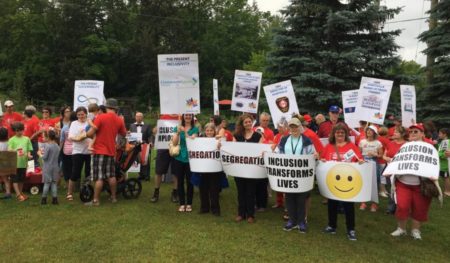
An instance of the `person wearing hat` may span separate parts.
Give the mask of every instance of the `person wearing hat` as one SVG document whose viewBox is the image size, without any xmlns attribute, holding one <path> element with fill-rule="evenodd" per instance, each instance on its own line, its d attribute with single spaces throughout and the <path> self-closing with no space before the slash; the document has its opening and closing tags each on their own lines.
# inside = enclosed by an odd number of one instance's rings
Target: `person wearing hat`
<svg viewBox="0 0 450 263">
<path fill-rule="evenodd" d="M 274 150 L 277 146 L 281 154 L 305 155 L 314 153 L 314 148 L 311 140 L 302 134 L 303 132 L 303 127 L 299 118 L 294 117 L 288 122 L 289 128 L 289 135 L 283 137 L 278 145 L 274 144 L 272 147 Z M 285 193 L 285 202 L 288 213 L 289 219 L 283 229 L 286 231 L 290 231 L 294 229 L 299 229 L 300 233 L 306 233 L 307 229 L 306 216 L 306 200 L 310 194 L 310 192 L 303 192 L 301 193 Z"/>
<path fill-rule="evenodd" d="M 91 179 L 95 182 L 94 193 L 94 197 L 92 202 L 87 204 L 97 206 L 100 204 L 99 199 L 103 186 L 103 180 L 107 180 L 109 184 L 111 192 L 111 200 L 113 203 L 117 203 L 116 194 L 116 188 L 117 184 L 115 174 L 115 162 L 114 158 L 116 151 L 116 139 L 117 135 L 126 136 L 126 130 L 123 118 L 122 118 L 117 115 L 118 103 L 116 99 L 111 98 L 106 100 L 106 113 L 98 115 L 95 119 L 86 136 L 91 138 L 96 134 L 96 139 L 93 145 L 93 155 L 91 159 Z"/>
<path fill-rule="evenodd" d="M 21 114 L 17 112 L 14 112 L 14 105 L 13 101 L 9 100 L 8 100 L 4 102 L 5 110 L 3 116 L 3 120 L 4 124 L 8 129 L 8 136 L 10 139 L 13 135 L 14 137 L 14 132 L 11 126 L 14 122 L 22 122 L 23 119 Z"/>
<path fill-rule="evenodd" d="M 365 161 L 373 162 L 376 167 L 377 184 L 380 185 L 381 168 L 378 162 L 378 158 L 382 158 L 384 150 L 381 142 L 377 139 L 378 135 L 377 126 L 371 125 L 365 128 L 365 138 L 359 142 L 359 147 Z M 377 212 L 378 206 L 376 203 L 372 203 L 370 208 L 371 212 Z M 360 206 L 360 210 L 365 210 L 367 207 L 367 205 L 364 201 Z"/>
<path fill-rule="evenodd" d="M 335 105 L 333 105 L 329 107 L 329 120 L 326 121 L 320 124 L 319 129 L 317 133 L 320 139 L 321 138 L 328 138 L 334 126 L 339 123 L 343 123 L 348 129 L 347 123 L 346 125 L 345 122 L 339 120 L 339 116 L 341 111 L 339 107 Z"/>
</svg>

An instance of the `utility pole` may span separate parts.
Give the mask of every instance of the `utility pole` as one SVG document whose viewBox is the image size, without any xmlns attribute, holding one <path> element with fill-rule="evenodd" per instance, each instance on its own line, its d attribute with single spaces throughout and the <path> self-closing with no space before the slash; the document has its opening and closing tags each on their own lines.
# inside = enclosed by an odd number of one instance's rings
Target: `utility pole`
<svg viewBox="0 0 450 263">
<path fill-rule="evenodd" d="M 432 66 L 434 64 L 435 58 L 433 55 L 427 54 L 426 65 L 427 69 L 426 76 L 427 80 L 427 84 L 430 85 L 433 77 L 432 69 L 431 71 L 430 66 Z M 429 30 L 436 28 L 437 24 L 437 20 L 434 18 L 429 17 Z M 430 10 L 434 9 L 435 8 L 439 1 L 440 0 L 431 0 Z M 429 42 L 427 44 L 428 48 L 432 46 L 434 44 Z"/>
</svg>

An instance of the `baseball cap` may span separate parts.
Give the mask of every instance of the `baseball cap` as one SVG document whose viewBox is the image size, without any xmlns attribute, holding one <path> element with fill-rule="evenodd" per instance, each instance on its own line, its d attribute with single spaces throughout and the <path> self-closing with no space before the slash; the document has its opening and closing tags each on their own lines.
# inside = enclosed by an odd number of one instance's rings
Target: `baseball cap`
<svg viewBox="0 0 450 263">
<path fill-rule="evenodd" d="M 303 115 L 305 121 L 310 122 L 312 121 L 312 117 L 308 114 L 304 114 L 306 115 Z"/>
<path fill-rule="evenodd" d="M 412 125 L 408 128 L 411 129 L 415 129 L 413 128 L 417 129 L 422 130 L 420 131 L 424 132 L 424 128 L 422 124 L 420 123 Z"/>
<path fill-rule="evenodd" d="M 293 125 L 296 126 L 300 126 L 301 124 L 300 120 L 298 118 L 294 117 L 293 119 L 292 117 L 288 124 L 289 126 Z"/>
<path fill-rule="evenodd" d="M 374 133 L 378 135 L 378 131 L 377 127 L 373 125 L 369 125 L 367 128 L 367 129 L 371 129 Z"/>
<path fill-rule="evenodd" d="M 4 106 L 9 107 L 14 105 L 14 104 L 11 100 L 7 100 L 6 102 L 5 100 Z"/>
<path fill-rule="evenodd" d="M 333 105 L 329 107 L 329 112 L 338 113 L 340 112 L 340 108 L 338 106 L 334 105 Z"/>
</svg>

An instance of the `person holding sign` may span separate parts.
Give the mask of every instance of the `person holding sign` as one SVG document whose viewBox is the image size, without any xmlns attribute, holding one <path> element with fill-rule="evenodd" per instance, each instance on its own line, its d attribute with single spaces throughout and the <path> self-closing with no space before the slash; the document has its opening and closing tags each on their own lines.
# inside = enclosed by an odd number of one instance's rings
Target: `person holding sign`
<svg viewBox="0 0 450 263">
<path fill-rule="evenodd" d="M 174 145 L 180 145 L 180 151 L 178 156 L 174 157 L 172 165 L 172 169 L 174 173 L 178 180 L 178 190 L 179 202 L 180 206 L 178 210 L 180 212 L 192 212 L 192 206 L 193 194 L 194 190 L 191 181 L 191 173 L 189 163 L 188 152 L 186 142 L 186 137 L 195 138 L 199 134 L 199 130 L 195 125 L 194 118 L 193 114 L 183 114 L 181 120 L 181 125 L 176 128 L 172 140 Z M 186 194 L 185 190 L 184 184 L 186 178 L 187 192 Z"/>
<path fill-rule="evenodd" d="M 441 141 L 439 145 L 439 149 L 440 167 L 440 176 L 444 178 L 444 195 L 450 197 L 450 180 L 449 173 L 450 143 L 449 137 L 450 131 L 450 129 L 446 128 L 441 128 L 439 131 L 439 138 Z"/>
<path fill-rule="evenodd" d="M 303 127 L 300 120 L 297 118 L 292 118 L 289 122 L 289 127 L 290 135 L 283 137 L 278 145 L 280 153 L 287 154 L 298 155 L 313 154 L 314 152 L 313 144 L 311 140 L 302 134 L 303 132 Z M 305 192 L 301 193 L 286 193 L 285 195 L 286 207 L 288 212 L 289 220 L 283 229 L 286 231 L 290 231 L 297 228 L 299 229 L 300 233 L 306 233 L 307 229 L 307 225 L 305 220 L 306 208 L 306 200 L 310 194 L 309 192 Z M 277 146 L 275 143 L 273 149 Z"/>
<path fill-rule="evenodd" d="M 238 177 L 234 177 L 237 189 L 238 197 L 238 215 L 235 220 L 236 222 L 240 222 L 247 218 L 248 223 L 255 223 L 255 201 L 256 187 L 257 181 L 254 179 L 244 178 Z M 254 119 L 251 115 L 247 114 L 242 114 L 239 118 L 237 123 L 234 137 L 234 141 L 242 142 L 255 143 L 263 143 L 263 137 L 258 133 L 253 131 L 252 127 Z"/>
<path fill-rule="evenodd" d="M 359 149 L 350 140 L 349 135 L 349 131 L 346 125 L 338 123 L 333 128 L 330 134 L 329 140 L 329 144 L 326 145 L 320 157 L 322 161 L 356 162 L 363 163 L 364 161 Z M 355 223 L 355 217 L 354 202 L 341 202 L 343 206 L 346 219 L 347 233 L 348 238 L 353 241 L 356 240 Z M 336 233 L 338 207 L 339 201 L 328 199 L 328 225 L 324 230 L 325 233 L 334 234 Z M 336 180 L 344 180 L 344 178 L 337 177 Z"/>
<path fill-rule="evenodd" d="M 410 174 L 404 175 L 397 175 L 395 182 L 395 191 L 397 199 L 397 207 L 395 215 L 398 225 L 397 229 L 390 235 L 396 237 L 407 235 L 406 226 L 409 217 L 412 222 L 411 229 L 411 235 L 416 240 L 421 240 L 421 234 L 420 229 L 422 222 L 426 222 L 428 219 L 428 212 L 431 201 L 431 197 L 425 197 L 421 192 L 421 178 L 418 176 Z M 423 141 L 424 135 L 424 130 L 423 126 L 419 124 L 416 124 L 409 127 L 409 141 Z"/>
</svg>

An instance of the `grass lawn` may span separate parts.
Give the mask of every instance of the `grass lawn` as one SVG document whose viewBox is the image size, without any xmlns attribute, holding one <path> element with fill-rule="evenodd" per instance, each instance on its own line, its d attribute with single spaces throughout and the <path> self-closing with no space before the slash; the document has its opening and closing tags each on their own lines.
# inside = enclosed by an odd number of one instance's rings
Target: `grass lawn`
<svg viewBox="0 0 450 263">
<path fill-rule="evenodd" d="M 327 222 L 326 206 L 320 204 L 321 198 L 316 190 L 313 194 L 313 203 L 307 234 L 301 234 L 296 231 L 286 232 L 282 230 L 282 209 L 273 209 L 257 214 L 257 222 L 252 225 L 245 222 L 237 223 L 233 222 L 237 208 L 236 194 L 234 181 L 230 178 L 230 188 L 223 191 L 221 197 L 222 217 L 198 214 L 199 205 L 198 188 L 194 198 L 194 212 L 181 214 L 176 211 L 178 206 L 170 202 L 171 185 L 163 184 L 159 203 L 154 204 L 149 201 L 153 191 L 153 182 L 143 182 L 143 195 L 138 200 L 125 200 L 121 197 L 116 205 L 107 202 L 107 194 L 103 193 L 101 207 L 85 207 L 78 199 L 70 203 L 64 200 L 64 189 L 60 189 L 60 206 L 49 205 L 40 206 L 40 196 L 32 196 L 27 202 L 19 203 L 14 200 L 0 201 L 0 261 L 5 262 L 191 262 L 450 262 L 450 206 L 448 197 L 442 209 L 434 200 L 430 213 L 430 222 L 422 227 L 422 241 L 415 241 L 410 237 L 393 238 L 388 234 L 394 230 L 396 225 L 394 217 L 382 214 L 386 205 L 386 199 L 382 200 L 380 211 L 376 213 L 356 211 L 356 226 L 358 242 L 348 241 L 345 234 L 345 218 L 341 214 L 338 219 L 338 234 L 331 236 L 320 233 Z M 273 204 L 274 196 L 269 205 Z"/>
</svg>

